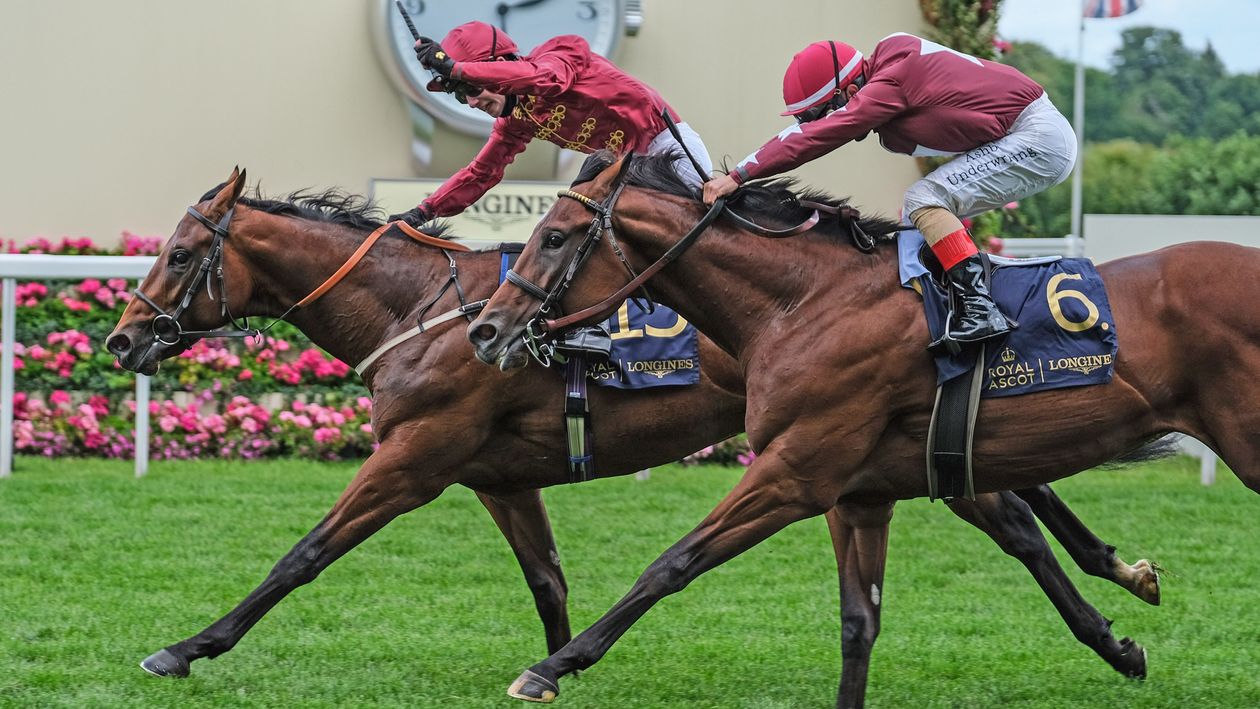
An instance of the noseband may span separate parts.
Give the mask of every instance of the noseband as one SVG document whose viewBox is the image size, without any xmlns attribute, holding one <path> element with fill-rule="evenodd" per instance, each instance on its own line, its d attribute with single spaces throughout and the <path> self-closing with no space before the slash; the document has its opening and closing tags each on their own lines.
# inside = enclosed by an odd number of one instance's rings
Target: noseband
<svg viewBox="0 0 1260 709">
<path fill-rule="evenodd" d="M 630 154 L 624 158 L 609 197 L 602 203 L 572 190 L 561 190 L 557 196 L 576 200 L 594 213 L 585 237 L 560 279 L 549 291 L 531 282 L 512 270 L 507 271 L 506 280 L 542 302 L 536 314 L 526 325 L 523 337 L 525 345 L 535 360 L 546 367 L 553 361 L 554 347 L 552 335 L 575 326 L 619 304 L 638 289 L 651 304 L 645 282 L 683 253 L 709 225 L 715 221 L 725 207 L 725 199 L 718 199 L 700 221 L 678 242 L 644 271 L 637 274 L 629 264 L 615 238 L 612 223 L 614 207 L 625 186 L 624 177 L 634 156 Z M 631 276 L 631 280 L 618 291 L 596 304 L 569 315 L 557 318 L 559 305 L 580 268 L 593 252 L 593 248 L 606 232 L 614 251 Z"/>
</svg>

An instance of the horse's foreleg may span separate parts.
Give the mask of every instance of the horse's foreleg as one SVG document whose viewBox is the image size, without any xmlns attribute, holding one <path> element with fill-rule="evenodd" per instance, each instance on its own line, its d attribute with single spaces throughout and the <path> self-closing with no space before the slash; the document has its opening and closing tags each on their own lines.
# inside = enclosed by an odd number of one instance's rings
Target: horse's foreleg
<svg viewBox="0 0 1260 709">
<path fill-rule="evenodd" d="M 1145 651 L 1128 637 L 1118 642 L 1111 633 L 1110 622 L 1082 597 L 1063 571 L 1036 523 L 1029 506 L 1011 492 L 978 495 L 974 502 L 957 498 L 950 503 L 951 510 L 990 536 L 1004 551 L 1024 564 L 1051 601 L 1078 640 L 1095 651 L 1116 670 L 1129 677 L 1146 677 Z"/>
<path fill-rule="evenodd" d="M 143 661 L 141 667 L 157 676 L 188 676 L 190 662 L 205 657 L 215 657 L 231 649 L 262 616 L 296 588 L 315 579 L 323 569 L 399 515 L 433 500 L 448 483 L 427 478 L 413 470 L 418 458 L 408 446 L 383 444 L 366 462 L 326 517 L 275 565 L 265 580 L 229 613 L 194 636 L 158 651 Z"/>
<path fill-rule="evenodd" d="M 559 691 L 558 679 L 566 674 L 589 667 L 601 658 L 618 638 L 659 600 L 682 589 L 702 573 L 738 555 L 793 522 L 824 512 L 829 505 L 819 503 L 817 480 L 807 484 L 787 477 L 777 457 L 768 451 L 756 460 L 739 483 L 698 526 L 670 548 L 647 568 L 630 590 L 613 608 L 559 651 L 523 673 L 508 689 L 509 696 L 532 701 L 551 701 Z"/>
<path fill-rule="evenodd" d="M 831 510 L 826 515 L 835 550 L 839 571 L 842 630 L 842 675 L 838 691 L 837 706 L 846 708 L 863 706 L 872 648 L 880 630 L 880 614 L 889 527 L 893 506 L 889 504 L 870 507 L 860 507 L 853 505 L 839 505 Z"/>
<path fill-rule="evenodd" d="M 567 609 L 567 588 L 554 539 L 540 491 L 529 490 L 509 495 L 493 495 L 477 492 L 478 497 L 486 507 L 511 547 L 524 573 L 526 581 L 533 595 L 537 610 L 544 627 L 548 653 L 554 653 L 570 641 L 571 634 Z"/>
<path fill-rule="evenodd" d="M 1112 581 L 1148 603 L 1158 606 L 1160 602 L 1159 574 L 1148 560 L 1143 559 L 1130 566 L 1116 555 L 1114 546 L 1105 543 L 1083 524 L 1047 484 L 1014 491 L 1027 504 L 1083 571 L 1091 575 Z"/>
</svg>

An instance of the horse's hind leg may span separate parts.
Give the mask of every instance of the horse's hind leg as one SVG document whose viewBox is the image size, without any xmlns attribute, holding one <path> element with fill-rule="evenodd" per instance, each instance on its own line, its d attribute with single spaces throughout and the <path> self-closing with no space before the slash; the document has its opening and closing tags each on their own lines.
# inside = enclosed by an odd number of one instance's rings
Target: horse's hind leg
<svg viewBox="0 0 1260 709">
<path fill-rule="evenodd" d="M 478 492 L 478 497 L 486 507 L 511 547 L 523 571 L 545 631 L 548 653 L 555 653 L 572 638 L 567 611 L 567 588 L 545 506 L 539 490 L 528 490 L 508 495 L 494 495 Z"/>
<path fill-rule="evenodd" d="M 296 588 L 315 579 L 324 568 L 398 516 L 432 500 L 446 487 L 447 481 L 438 481 L 414 471 L 415 461 L 425 457 L 415 455 L 414 447 L 395 439 L 392 443 L 387 441 L 371 455 L 326 517 L 277 563 L 264 581 L 229 613 L 192 637 L 158 651 L 140 663 L 143 669 L 158 676 L 188 676 L 190 662 L 203 657 L 215 657 L 229 650 L 277 603 Z"/>
<path fill-rule="evenodd" d="M 1114 546 L 1105 543 L 1083 524 L 1047 484 L 1013 492 L 1027 504 L 1083 571 L 1091 575 L 1114 582 L 1151 605 L 1160 605 L 1160 583 L 1157 571 L 1148 560 L 1143 559 L 1130 566 L 1116 555 Z"/>
<path fill-rule="evenodd" d="M 839 505 L 826 515 L 835 550 L 839 572 L 842 628 L 842 671 L 837 700 L 837 707 L 861 707 L 864 701 L 872 649 L 880 629 L 880 610 L 883 591 L 889 527 L 893 506 L 889 504 L 866 507 Z"/>
<path fill-rule="evenodd" d="M 1117 642 L 1110 630 L 1111 623 L 1084 599 L 1066 576 L 1041 532 L 1028 505 L 1011 492 L 977 495 L 975 502 L 957 498 L 950 503 L 951 510 L 987 534 L 1008 554 L 1014 557 L 1026 566 L 1063 618 L 1076 638 L 1099 654 L 1113 668 L 1129 677 L 1146 677 L 1145 651 L 1128 637 Z"/>
</svg>

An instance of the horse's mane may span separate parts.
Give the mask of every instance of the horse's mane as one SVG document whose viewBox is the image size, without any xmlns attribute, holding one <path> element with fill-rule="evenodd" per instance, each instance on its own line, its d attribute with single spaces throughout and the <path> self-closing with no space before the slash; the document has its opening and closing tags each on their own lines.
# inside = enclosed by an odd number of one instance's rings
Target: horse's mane
<svg viewBox="0 0 1260 709">
<path fill-rule="evenodd" d="M 813 210 L 800 205 L 800 200 L 811 201 L 837 208 L 850 206 L 847 198 L 837 198 L 823 191 L 808 187 L 797 191 L 795 178 L 771 178 L 744 183 L 729 204 L 742 216 L 764 226 L 793 226 L 809 218 Z M 625 176 L 628 185 L 654 190 L 700 202 L 700 191 L 682 178 L 674 167 L 675 161 L 686 158 L 679 150 L 667 153 L 641 156 L 636 155 Z M 860 216 L 857 224 L 880 243 L 895 241 L 898 223 L 879 216 Z M 617 160 L 617 156 L 609 151 L 598 151 L 587 158 L 574 181 L 574 185 L 589 181 Z M 824 215 L 821 222 L 813 230 L 851 244 L 850 232 L 842 226 L 838 218 Z"/>
<path fill-rule="evenodd" d="M 353 194 L 339 188 L 330 188 L 320 191 L 308 188 L 298 190 L 278 199 L 265 197 L 256 185 L 248 194 L 242 196 L 238 201 L 248 207 L 270 214 L 297 218 L 343 226 L 360 231 L 371 231 L 383 225 L 385 216 L 382 209 L 372 200 L 360 195 Z M 449 225 L 444 222 L 432 222 L 423 226 L 420 231 L 430 236 L 444 239 L 449 238 Z M 209 190 L 199 201 L 209 201 L 224 187 L 225 182 Z"/>
</svg>

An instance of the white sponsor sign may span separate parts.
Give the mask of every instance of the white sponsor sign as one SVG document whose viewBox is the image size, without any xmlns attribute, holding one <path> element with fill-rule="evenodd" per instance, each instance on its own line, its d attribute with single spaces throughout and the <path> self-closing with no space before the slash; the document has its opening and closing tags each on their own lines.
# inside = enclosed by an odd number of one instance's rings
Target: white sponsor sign
<svg viewBox="0 0 1260 709">
<path fill-rule="evenodd" d="M 451 235 L 460 241 L 490 243 L 527 241 L 536 224 L 557 200 L 557 192 L 568 185 L 556 182 L 512 181 L 505 180 L 490 190 L 479 200 L 457 216 L 446 218 L 451 224 Z M 444 181 L 439 179 L 372 179 L 371 196 L 388 214 L 400 213 L 414 207 L 434 192 Z"/>
</svg>

